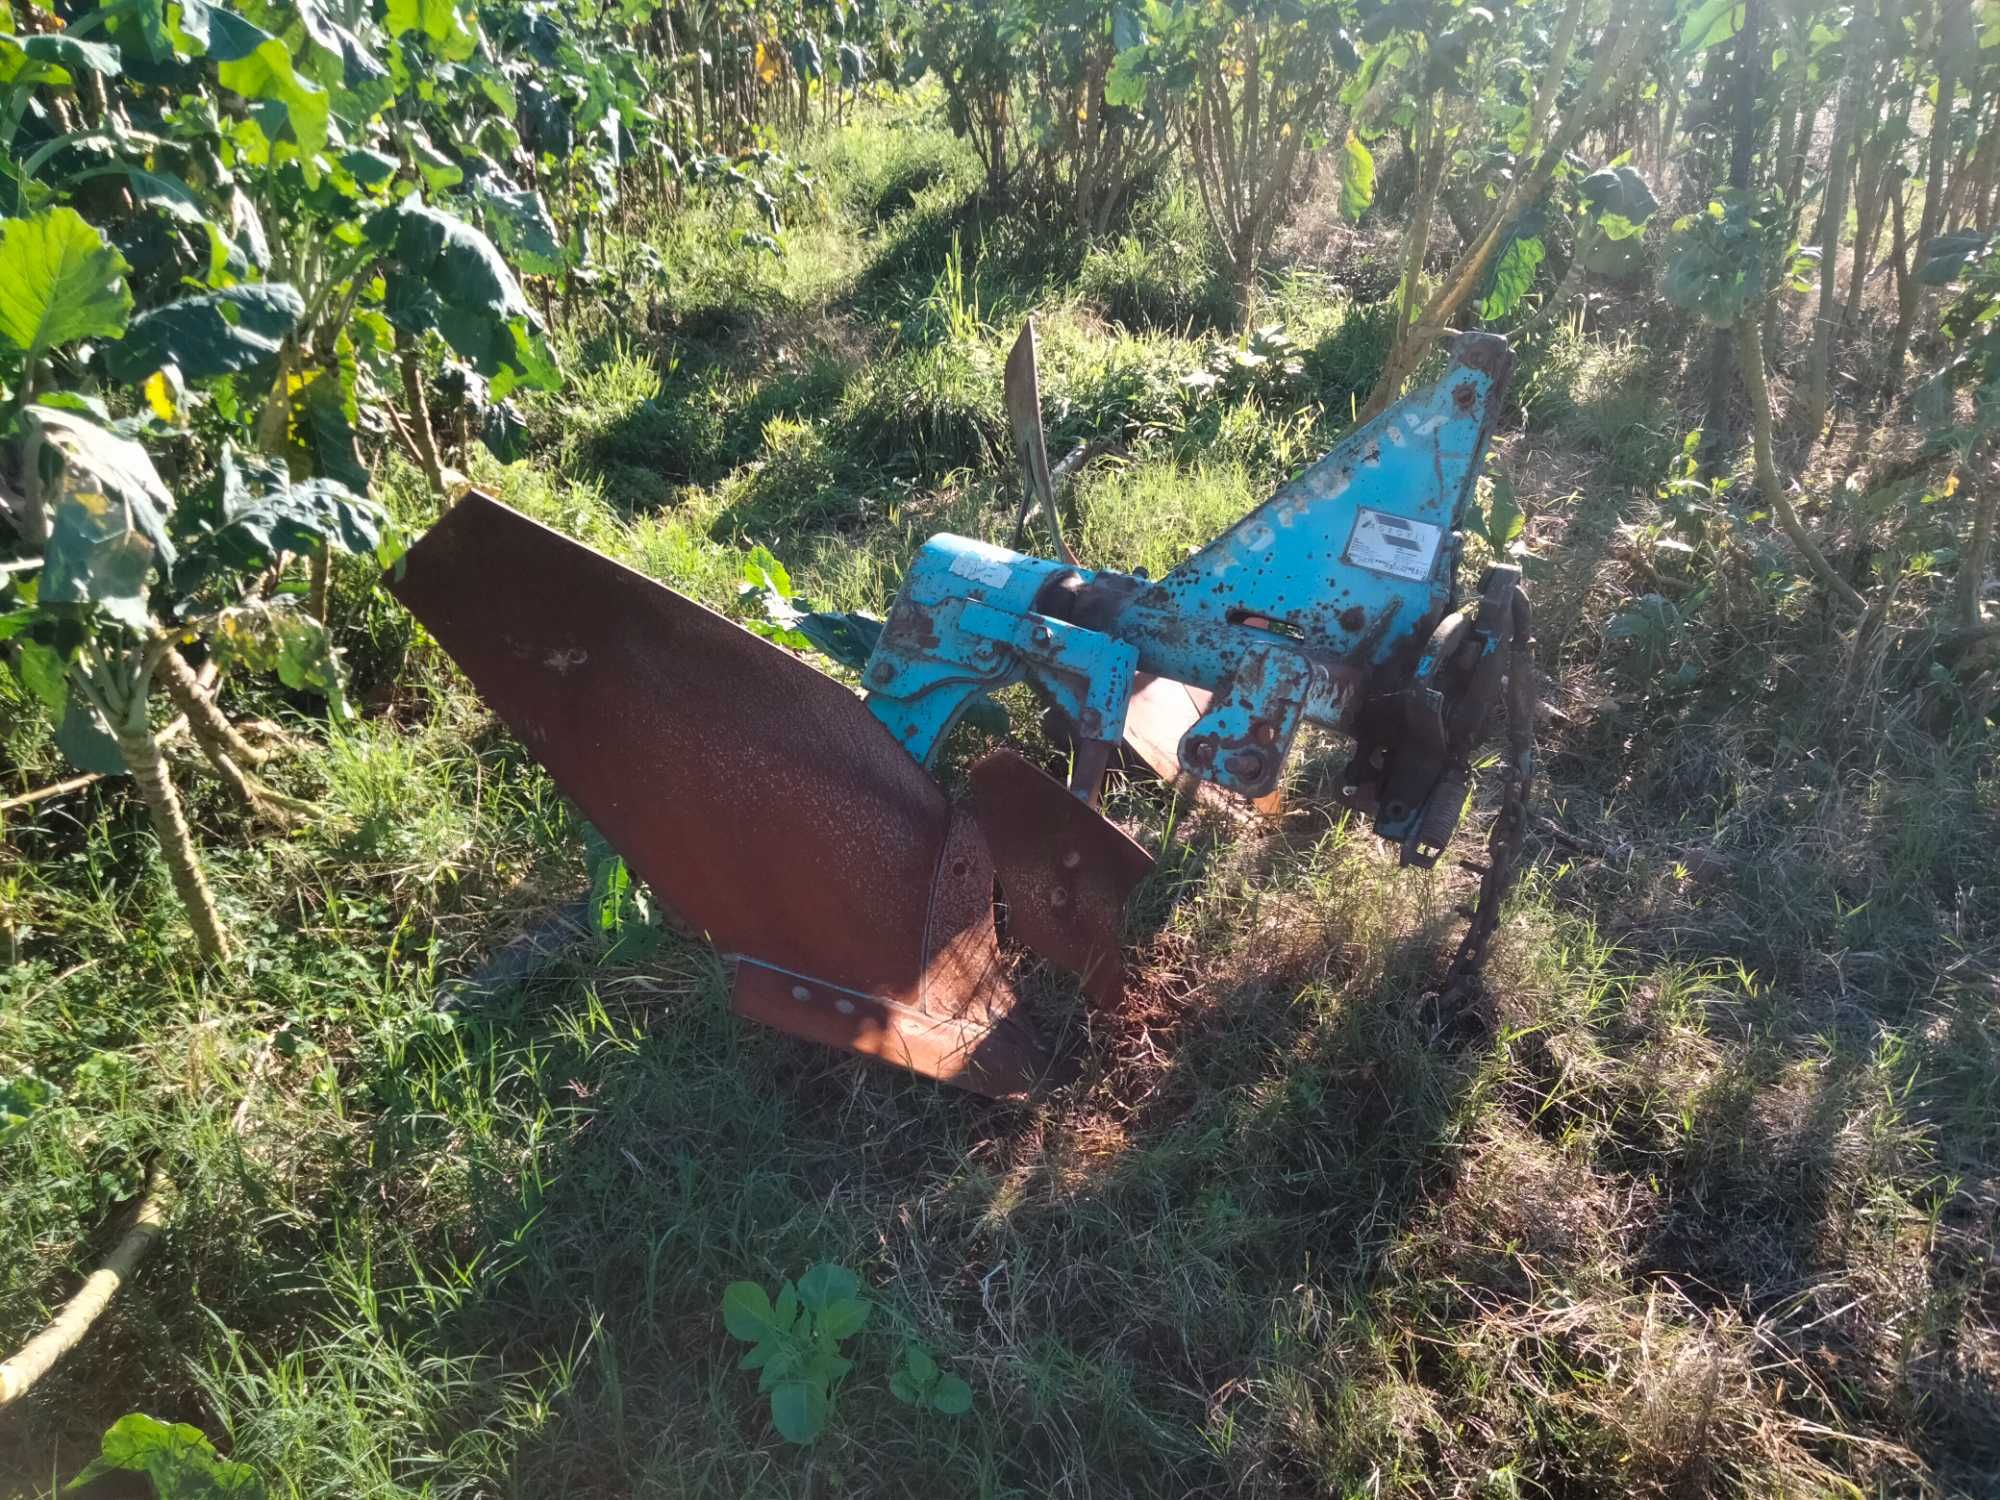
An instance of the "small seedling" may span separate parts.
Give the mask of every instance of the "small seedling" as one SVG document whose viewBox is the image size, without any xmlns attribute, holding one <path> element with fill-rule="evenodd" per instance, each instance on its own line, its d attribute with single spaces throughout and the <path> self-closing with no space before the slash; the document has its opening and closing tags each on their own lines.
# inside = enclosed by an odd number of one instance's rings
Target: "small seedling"
<svg viewBox="0 0 2000 1500">
<path fill-rule="evenodd" d="M 859 1277 L 847 1268 L 824 1262 L 813 1266 L 796 1282 L 782 1281 L 775 1304 L 756 1282 L 738 1281 L 726 1288 L 721 1305 L 728 1333 L 753 1344 L 739 1368 L 761 1370 L 759 1390 L 769 1395 L 773 1424 L 784 1439 L 799 1444 L 811 1443 L 826 1428 L 836 1388 L 853 1364 L 839 1353 L 840 1343 L 866 1325 L 873 1305 L 859 1296 Z"/>
<path fill-rule="evenodd" d="M 968 1383 L 961 1377 L 941 1371 L 929 1351 L 921 1345 L 912 1343 L 905 1346 L 902 1361 L 890 1378 L 890 1391 L 901 1402 L 947 1415 L 958 1416 L 970 1411 L 972 1394 Z"/>
</svg>

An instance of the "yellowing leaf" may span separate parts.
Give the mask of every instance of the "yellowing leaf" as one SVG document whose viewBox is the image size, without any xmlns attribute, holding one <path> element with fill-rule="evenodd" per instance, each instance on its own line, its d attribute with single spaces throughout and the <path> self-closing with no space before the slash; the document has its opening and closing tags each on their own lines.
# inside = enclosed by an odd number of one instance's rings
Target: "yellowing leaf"
<svg viewBox="0 0 2000 1500">
<path fill-rule="evenodd" d="M 176 422 L 180 419 L 180 384 L 177 370 L 169 377 L 173 367 L 169 366 L 156 371 L 144 381 L 143 392 L 150 409 L 163 421 Z"/>
</svg>

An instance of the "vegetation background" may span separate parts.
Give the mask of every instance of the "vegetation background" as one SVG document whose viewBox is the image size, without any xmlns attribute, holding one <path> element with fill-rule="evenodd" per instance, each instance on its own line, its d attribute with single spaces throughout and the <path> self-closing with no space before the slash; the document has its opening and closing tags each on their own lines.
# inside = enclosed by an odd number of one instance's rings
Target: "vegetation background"
<svg viewBox="0 0 2000 1500">
<path fill-rule="evenodd" d="M 81 1344 L 0 1415 L 0 1485 L 45 1494 L 115 1448 L 160 1492 L 315 1496 L 820 1495 L 1988 1496 L 2000 1492 L 2000 874 L 1992 560 L 2000 374 L 2000 13 L 1991 0 L 1391 0 L 895 0 L 460 6 L 451 0 L 0 0 L 0 653 L 0 1346 L 26 1341 L 121 1237 L 137 1197 L 168 1205 L 159 1246 Z M 1451 947 L 1465 875 L 1403 876 L 1333 807 L 1338 746 L 1307 754 L 1275 823 L 1178 812 L 1157 787 L 1120 783 L 1108 811 L 1158 851 L 1127 1015 L 1086 1018 L 1068 981 L 1024 963 L 1017 978 L 1084 1061 L 1079 1080 L 1028 1106 L 989 1105 L 733 1021 L 716 957 L 674 935 L 375 577 L 467 482 L 753 624 L 773 563 L 800 598 L 880 612 L 915 546 L 943 528 L 1002 540 L 1014 505 L 999 369 L 1027 314 L 1037 316 L 1052 448 L 1100 443 L 1065 502 L 1086 564 L 1166 569 L 1424 370 L 1448 326 L 1509 332 L 1523 361 L 1480 499 L 1473 553 L 1518 555 L 1534 580 L 1548 701 L 1531 865 L 1496 953 L 1484 1026 L 1440 1030 L 1422 1000 Z M 726 1328 L 725 1287 L 849 1267 L 873 1308 L 816 1442 L 780 1438 Z M 909 1399 L 913 1347 L 970 1390 L 969 1413 Z M 126 1412 L 194 1425 L 215 1445 L 166 1460 Z"/>
</svg>

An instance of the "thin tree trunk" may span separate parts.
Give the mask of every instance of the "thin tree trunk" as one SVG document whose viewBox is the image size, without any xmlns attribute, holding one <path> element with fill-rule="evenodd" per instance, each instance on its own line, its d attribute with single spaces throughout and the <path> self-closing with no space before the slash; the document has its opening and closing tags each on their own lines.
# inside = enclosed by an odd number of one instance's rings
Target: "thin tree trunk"
<svg viewBox="0 0 2000 1500">
<path fill-rule="evenodd" d="M 229 958 L 230 945 L 195 849 L 171 775 L 157 739 L 146 724 L 143 697 L 121 718 L 113 718 L 114 735 L 122 758 L 139 791 L 157 837 L 172 882 L 190 920 L 199 951 L 207 962 L 220 964 Z"/>
<path fill-rule="evenodd" d="M 1853 326 L 1860 319 L 1869 269 L 1886 215 L 1888 177 L 1884 151 L 1877 136 L 1873 136 L 1857 144 L 1859 157 L 1855 181 L 1856 235 L 1847 299 L 1841 315 L 1842 329 Z"/>
<path fill-rule="evenodd" d="M 270 758 L 272 751 L 251 745 L 223 715 L 177 648 L 168 647 L 161 655 L 155 672 L 175 705 L 187 716 L 199 737 L 216 743 L 228 756 L 246 766 L 258 767 Z"/>
<path fill-rule="evenodd" d="M 1829 562 L 1806 528 L 1777 476 L 1774 454 L 1774 425 L 1757 319 L 1747 315 L 1735 325 L 1735 336 L 1751 413 L 1756 476 L 1761 496 L 1805 561 L 1833 597 L 1852 608 L 1866 611 L 1866 600 Z"/>
<path fill-rule="evenodd" d="M 402 385 L 411 420 L 412 436 L 430 487 L 442 506 L 446 500 L 447 490 L 426 401 L 417 349 L 408 345 L 399 348 L 399 361 Z"/>
<path fill-rule="evenodd" d="M 1418 168 L 1418 179 L 1398 309 L 1395 338 L 1399 343 L 1407 332 L 1416 313 L 1432 224 L 1445 166 L 1445 152 L 1432 142 L 1437 133 L 1435 102 L 1425 100 L 1419 124 L 1415 156 Z"/>
<path fill-rule="evenodd" d="M 1995 106 L 1992 119 L 1980 129 L 1978 149 L 1969 170 L 1964 175 L 1966 186 L 1965 203 L 1955 211 L 1954 220 L 1962 229 L 1968 222 L 1979 232 L 1986 232 L 1990 224 L 1988 202 L 1990 186 L 2000 168 L 2000 105 Z"/>
<path fill-rule="evenodd" d="M 1820 281 L 1818 305 L 1806 384 L 1803 427 L 1808 443 L 1818 440 L 1829 402 L 1832 347 L 1838 324 L 1834 306 L 1838 281 L 1838 253 L 1845 232 L 1849 171 L 1860 108 L 1860 97 L 1870 60 L 1866 49 L 1867 27 L 1857 24 L 1852 33 L 1853 43 L 1841 82 L 1834 137 L 1831 144 L 1820 223 Z"/>
<path fill-rule="evenodd" d="M 1580 229 L 1562 280 L 1534 316 L 1518 328 L 1515 337 L 1524 337 L 1552 321 L 1587 278 L 1586 257 L 1596 245 L 1603 232 L 1595 220 L 1586 218 Z"/>
<path fill-rule="evenodd" d="M 323 543 L 312 549 L 309 565 L 308 609 L 313 618 L 324 623 L 327 617 L 330 582 L 330 559 L 328 547 Z"/>
<path fill-rule="evenodd" d="M 1755 154 L 1759 51 L 1757 37 L 1760 6 L 1757 0 L 1745 0 L 1743 23 L 1736 36 L 1736 45 L 1726 87 L 1733 95 L 1735 114 L 1728 185 L 1740 193 L 1750 189 Z M 1712 338 L 1708 379 L 1708 403 L 1703 428 L 1700 463 L 1704 474 L 1712 475 L 1723 465 L 1732 449 L 1730 406 L 1738 341 L 1732 340 L 1729 328 L 1718 327 Z M 1758 378 L 1762 381 L 1762 337 L 1756 339 Z"/>
<path fill-rule="evenodd" d="M 1944 0 L 1939 19 L 1937 59 L 1937 94 L 1932 117 L 1924 201 L 1912 254 L 1920 256 L 1941 225 L 1944 206 L 1945 165 L 1949 152 L 1951 118 L 1955 99 L 1961 55 L 1972 38 L 1967 0 Z M 1922 284 L 1912 263 L 1909 274 L 1900 280 L 1898 319 L 1886 363 L 1885 377 L 1891 390 L 1900 380 L 1917 311 L 1921 302 Z"/>
<path fill-rule="evenodd" d="M 1955 604 L 1959 626 L 1965 630 L 1983 624 L 1983 606 L 1995 519 L 1996 505 L 2000 505 L 2000 483 L 1989 473 L 1975 503 L 1973 524 L 1970 537 L 1959 561 Z"/>
</svg>

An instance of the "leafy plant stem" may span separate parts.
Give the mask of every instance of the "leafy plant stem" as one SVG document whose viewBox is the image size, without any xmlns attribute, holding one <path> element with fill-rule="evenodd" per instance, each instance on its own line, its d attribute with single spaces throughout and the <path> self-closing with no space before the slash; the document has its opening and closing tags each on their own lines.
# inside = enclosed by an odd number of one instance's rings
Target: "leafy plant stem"
<svg viewBox="0 0 2000 1500">
<path fill-rule="evenodd" d="M 256 428 L 256 441 L 260 451 L 271 456 L 283 458 L 290 419 L 291 375 L 297 359 L 296 346 L 291 338 L 286 338 L 280 348 L 276 371 L 270 391 L 259 413 Z"/>
<path fill-rule="evenodd" d="M 401 379 L 414 441 L 430 487 L 442 504 L 446 498 L 447 490 L 425 397 L 418 351 L 410 345 L 401 344 L 398 351 Z"/>
<path fill-rule="evenodd" d="M 1956 607 L 1955 611 L 1961 628 L 1971 629 L 1982 624 L 1981 613 L 1996 515 L 1996 507 L 2000 507 L 2000 485 L 1989 478 L 1975 503 L 1972 529 L 1958 566 Z"/>
<path fill-rule="evenodd" d="M 322 545 L 313 549 L 309 561 L 308 609 L 315 619 L 324 621 L 328 604 L 330 577 L 330 557 L 328 548 Z"/>
<path fill-rule="evenodd" d="M 133 652 L 121 652 L 109 660 L 92 652 L 97 659 L 81 658 L 70 674 L 72 682 L 107 721 L 125 767 L 138 788 L 159 842 L 173 885 L 188 914 L 200 954 L 210 963 L 226 962 L 231 947 L 203 871 L 160 742 L 147 721 L 146 704 L 152 666 L 149 660 L 132 661 Z"/>
<path fill-rule="evenodd" d="M 160 655 L 157 670 L 160 681 L 177 707 L 188 717 L 198 737 L 216 744 L 233 759 L 247 766 L 259 766 L 269 759 L 271 752 L 253 745 L 239 733 L 217 707 L 197 675 L 177 649 L 169 645 Z"/>
<path fill-rule="evenodd" d="M 1774 456 L 1774 425 L 1758 320 L 1754 314 L 1741 318 L 1736 325 L 1738 351 L 1751 411 L 1756 475 L 1761 496 L 1819 581 L 1846 607 L 1865 612 L 1868 602 L 1829 562 L 1804 525 L 1777 477 Z"/>
</svg>

